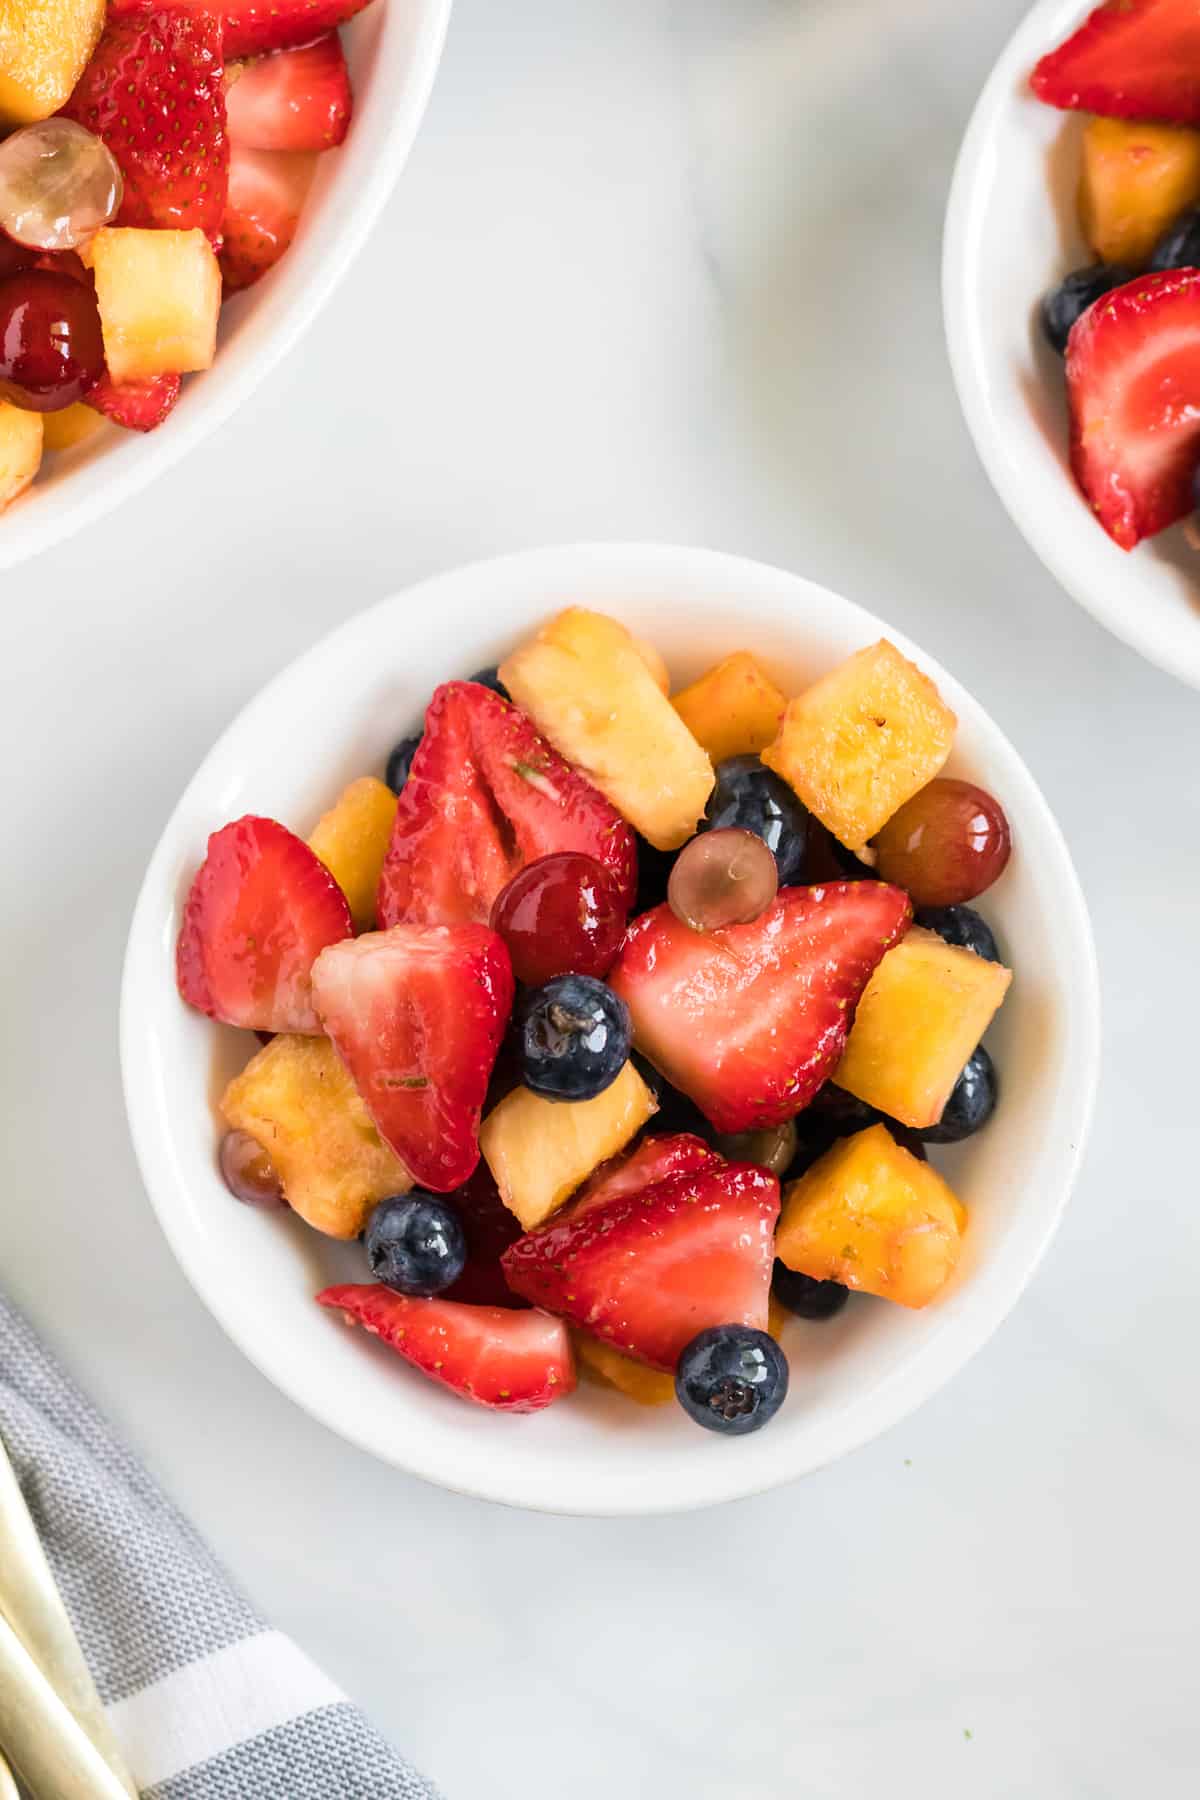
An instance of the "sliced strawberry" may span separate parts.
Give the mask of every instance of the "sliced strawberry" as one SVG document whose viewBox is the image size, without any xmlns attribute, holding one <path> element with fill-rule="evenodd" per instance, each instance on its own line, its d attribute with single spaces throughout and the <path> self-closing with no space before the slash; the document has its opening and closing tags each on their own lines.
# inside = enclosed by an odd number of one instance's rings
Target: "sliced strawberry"
<svg viewBox="0 0 1200 1800">
<path fill-rule="evenodd" d="M 317 151 L 341 144 L 345 137 L 353 105 L 347 66 L 338 34 L 330 31 L 312 43 L 297 49 L 277 51 L 244 64 L 234 64 L 227 72 L 226 108 L 230 143 L 252 149 L 286 151 Z"/>
<path fill-rule="evenodd" d="M 278 49 L 304 45 L 356 15 L 370 0 L 173 0 L 180 9 L 213 13 L 223 24 L 226 57 L 232 58 L 258 55 Z M 138 11 L 146 0 L 110 0 L 109 13 L 122 14 Z"/>
<path fill-rule="evenodd" d="M 148 432 L 159 426 L 173 409 L 181 390 L 181 377 L 177 374 L 166 374 L 138 381 L 114 384 L 106 371 L 85 396 L 85 403 L 116 424 L 130 430 Z"/>
<path fill-rule="evenodd" d="M 1200 124 L 1200 9 L 1194 0 L 1105 0 L 1063 44 L 1039 60 L 1031 79 L 1034 92 L 1045 102 L 1059 108 L 1087 110 L 1107 117 Z"/>
<path fill-rule="evenodd" d="M 693 1134 L 681 1133 L 669 1136 L 645 1138 L 633 1148 L 611 1159 L 596 1170 L 569 1203 L 569 1216 L 575 1221 L 584 1213 L 628 1193 L 636 1192 L 677 1175 L 691 1173 L 708 1166 L 722 1166 L 724 1158 Z M 560 1220 L 568 1216 L 565 1210 L 558 1215 Z"/>
<path fill-rule="evenodd" d="M 361 1324 L 425 1374 L 475 1403 L 500 1411 L 527 1413 L 541 1410 L 574 1390 L 576 1377 L 569 1337 L 564 1324 L 542 1312 L 463 1304 L 440 1296 L 429 1299 L 407 1298 L 381 1285 L 349 1285 L 329 1287 L 316 1297 L 319 1305 L 342 1311 L 348 1325 Z"/>
<path fill-rule="evenodd" d="M 349 1071 L 380 1133 L 419 1183 L 437 1192 L 451 1192 L 467 1181 L 479 1159 L 478 1130 L 489 1079 L 512 1006 L 514 984 L 508 952 L 499 936 L 481 925 L 448 927 L 403 926 L 334 945 L 312 968 L 313 995 L 320 1020 Z"/>
<path fill-rule="evenodd" d="M 774 1229 L 780 1206 L 779 1182 L 771 1173 L 751 1164 L 718 1165 L 674 1177 L 549 1224 L 519 1240 L 502 1259 L 510 1286 L 533 1302 L 654 1367 L 672 1371 L 683 1348 L 701 1329 L 736 1322 L 765 1331 L 774 1254 Z"/>
<path fill-rule="evenodd" d="M 186 901 L 176 949 L 177 985 L 184 1000 L 212 1018 L 248 1029 L 318 1035 L 322 1028 L 313 1007 L 311 972 L 315 959 L 328 946 L 351 936 L 353 928 L 348 902 L 332 876 L 304 842 L 275 821 L 248 815 L 210 836 L 206 859 L 194 878 Z"/>
<path fill-rule="evenodd" d="M 462 1276 L 440 1297 L 480 1305 L 522 1307 L 528 1304 L 509 1289 L 501 1264 L 502 1255 L 522 1234 L 521 1224 L 501 1199 L 494 1179 L 485 1162 L 481 1161 L 469 1181 L 452 1196 L 452 1204 L 462 1223 L 467 1249 L 467 1261 Z"/>
<path fill-rule="evenodd" d="M 1071 419 L 1071 459 L 1075 478 L 1109 536 L 1126 550 L 1185 516 L 1193 507 L 1191 481 L 1200 458 L 1200 271 L 1191 269 L 1141 277 L 1101 298 L 1078 320 L 1067 343 L 1066 372 Z"/>
<path fill-rule="evenodd" d="M 636 852 L 634 834 L 607 800 L 549 746 L 522 712 L 492 690 L 471 682 L 451 682 L 437 689 L 426 713 L 424 733 L 400 796 L 392 836 L 378 891 L 377 913 L 381 923 L 485 921 L 498 894 L 517 871 L 536 858 L 558 851 L 582 851 L 600 861 L 615 881 L 623 906 L 631 906 L 636 887 Z"/>
<path fill-rule="evenodd" d="M 231 152 L 227 203 L 222 226 L 223 240 L 219 256 L 225 290 L 234 291 L 252 285 L 280 259 L 292 242 L 316 165 L 315 152 L 250 150 L 238 144 Z"/>
<path fill-rule="evenodd" d="M 688 1096 L 721 1133 L 779 1124 L 806 1106 L 840 1058 L 855 1006 L 875 966 L 911 923 L 911 904 L 902 890 L 876 881 L 781 889 L 773 905 L 753 923 L 699 933 L 682 924 L 665 903 L 631 924 L 608 982 L 630 1007 L 636 1045 L 676 1088 Z"/>
<path fill-rule="evenodd" d="M 220 20 L 208 11 L 142 7 L 119 16 L 110 15 L 92 57 L 63 112 L 103 139 L 120 165 L 124 178 L 124 196 L 116 221 L 119 226 L 200 229 L 215 236 L 225 207 L 228 160 L 223 83 L 222 30 Z"/>
</svg>

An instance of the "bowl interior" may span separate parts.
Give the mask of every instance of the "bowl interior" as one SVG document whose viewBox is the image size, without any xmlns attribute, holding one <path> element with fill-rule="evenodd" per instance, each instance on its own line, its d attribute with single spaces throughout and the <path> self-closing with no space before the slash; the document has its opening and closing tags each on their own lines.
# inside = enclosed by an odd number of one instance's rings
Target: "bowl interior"
<svg viewBox="0 0 1200 1800">
<path fill-rule="evenodd" d="M 1037 301 L 1069 270 L 1093 259 L 1078 228 L 1076 208 L 1083 117 L 1050 109 L 1031 95 L 1027 78 L 1038 57 L 1066 37 L 1090 8 L 1079 0 L 1041 0 L 1025 19 L 993 69 L 966 134 L 951 194 L 944 247 L 944 298 L 947 335 L 958 389 L 968 424 L 987 472 L 1018 528 L 1061 584 L 1108 629 L 1153 662 L 1193 685 L 1200 686 L 1200 566 L 1178 527 L 1126 553 L 1112 543 L 1094 518 L 1069 473 L 1067 419 L 1062 364 L 1042 338 L 1036 320 Z"/>
<path fill-rule="evenodd" d="M 611 546 L 544 551 L 467 569 L 398 595 L 354 620 L 276 679 L 243 713 L 213 750 L 179 804 L 152 861 L 131 931 L 123 996 L 122 1055 L 131 1126 L 151 1197 L 186 1273 L 231 1336 L 275 1383 L 335 1430 L 393 1463 L 459 1490 L 560 1511 L 638 1513 L 692 1506 L 756 1491 L 825 1463 L 895 1421 L 956 1370 L 1009 1310 L 1045 1247 L 1067 1194 L 1089 1113 L 1098 1038 L 1094 960 L 1085 907 L 1059 830 L 1018 756 L 966 692 L 895 632 L 887 634 L 932 673 L 961 722 L 951 768 L 996 792 L 1014 824 L 1015 855 L 984 908 L 1017 967 L 1010 997 L 990 1041 L 1004 1081 L 1003 1105 L 979 1140 L 937 1155 L 972 1211 L 964 1263 L 951 1291 L 923 1315 L 860 1299 L 827 1326 L 790 1322 L 784 1340 L 793 1375 L 787 1404 L 767 1432 L 729 1444 L 698 1430 L 673 1408 L 648 1412 L 589 1385 L 571 1401 L 532 1419 L 496 1417 L 460 1403 L 312 1304 L 312 1294 L 330 1279 L 362 1279 L 361 1249 L 329 1243 L 291 1219 L 266 1218 L 230 1201 L 215 1169 L 214 1096 L 254 1046 L 241 1033 L 215 1028 L 177 1001 L 172 969 L 179 906 L 211 830 L 248 809 L 276 816 L 305 832 L 350 777 L 381 768 L 392 741 L 418 726 L 429 692 L 440 681 L 493 662 L 549 613 L 571 600 L 611 611 L 659 646 L 680 683 L 735 647 L 756 651 L 792 692 L 886 628 L 832 593 L 776 570 L 703 551 Z"/>
</svg>

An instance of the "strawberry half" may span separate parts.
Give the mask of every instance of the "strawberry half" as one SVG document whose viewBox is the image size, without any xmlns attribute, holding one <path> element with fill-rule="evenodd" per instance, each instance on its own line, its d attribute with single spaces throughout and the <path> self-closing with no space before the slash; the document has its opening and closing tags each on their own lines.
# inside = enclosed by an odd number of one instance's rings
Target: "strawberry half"
<svg viewBox="0 0 1200 1800">
<path fill-rule="evenodd" d="M 328 946 L 351 936 L 353 928 L 348 903 L 333 877 L 303 841 L 272 820 L 247 815 L 210 836 L 206 858 L 190 886 L 176 949 L 177 985 L 183 1000 L 212 1018 L 249 1029 L 319 1035 L 322 1029 L 313 1007 L 311 973 L 315 959 Z"/>
<path fill-rule="evenodd" d="M 1191 480 L 1200 458 L 1200 271 L 1192 269 L 1140 277 L 1098 300 L 1077 322 L 1067 343 L 1066 374 L 1071 420 L 1071 460 L 1075 478 L 1109 536 L 1126 551 L 1186 515 L 1193 507 Z"/>
<path fill-rule="evenodd" d="M 576 1378 L 568 1332 L 562 1322 L 537 1311 L 466 1305 L 440 1296 L 427 1299 L 405 1297 L 381 1285 L 349 1285 L 329 1287 L 316 1297 L 319 1305 L 341 1311 L 348 1325 L 360 1324 L 424 1373 L 470 1401 L 496 1410 L 521 1413 L 538 1412 L 574 1390 Z"/>
<path fill-rule="evenodd" d="M 123 170 L 124 196 L 115 223 L 120 226 L 203 230 L 211 236 L 217 234 L 225 207 L 228 163 L 221 22 L 208 11 L 145 7 L 108 19 L 96 48 L 63 112 L 103 139 Z"/>
<path fill-rule="evenodd" d="M 1068 40 L 1038 61 L 1031 79 L 1033 90 L 1046 103 L 1063 109 L 1082 109 L 1108 117 L 1200 124 L 1200 9 L 1194 0 L 1109 0 L 1097 8 Z"/>
<path fill-rule="evenodd" d="M 691 1173 L 709 1166 L 722 1166 L 724 1159 L 696 1135 L 680 1133 L 668 1136 L 645 1138 L 633 1148 L 601 1165 L 568 1203 L 570 1219 L 576 1220 L 584 1213 L 629 1193 L 636 1192 L 677 1175 Z M 559 1222 L 569 1214 L 565 1208 L 558 1216 Z"/>
<path fill-rule="evenodd" d="M 636 891 L 636 852 L 634 834 L 607 800 L 551 748 L 521 711 L 493 691 L 471 682 L 451 682 L 437 689 L 427 710 L 423 736 L 400 796 L 394 827 L 378 890 L 377 915 L 381 923 L 486 921 L 500 889 L 527 863 L 552 852 L 579 851 L 595 857 L 609 872 L 627 909 Z"/>
<path fill-rule="evenodd" d="M 369 0 L 247 0 L 174 0 L 179 10 L 211 13 L 223 24 L 225 53 L 230 58 L 251 56 L 305 44 L 333 29 L 362 10 Z M 125 14 L 138 11 L 146 0 L 110 0 L 109 14 Z"/>
<path fill-rule="evenodd" d="M 301 48 L 279 51 L 228 69 L 226 99 L 228 133 L 231 145 L 262 150 L 319 151 L 342 143 L 351 117 L 352 99 L 348 72 L 338 33 L 330 32 Z"/>
<path fill-rule="evenodd" d="M 177 374 L 165 374 L 143 380 L 115 384 L 106 371 L 84 397 L 84 402 L 112 422 L 126 429 L 147 432 L 158 427 L 172 411 L 181 391 L 181 377 Z"/>
<path fill-rule="evenodd" d="M 461 1222 L 466 1243 L 467 1259 L 462 1276 L 439 1297 L 479 1305 L 522 1307 L 527 1303 L 511 1292 L 500 1264 L 503 1254 L 522 1234 L 521 1224 L 501 1199 L 494 1179 L 485 1162 L 481 1161 L 469 1181 L 452 1196 L 452 1205 Z"/>
<path fill-rule="evenodd" d="M 766 1330 L 780 1192 L 777 1178 L 754 1164 L 718 1165 L 673 1177 L 585 1210 L 581 1216 L 560 1218 L 519 1240 L 502 1258 L 509 1285 L 529 1300 L 656 1368 L 672 1371 L 683 1348 L 701 1329 L 734 1322 Z"/>
<path fill-rule="evenodd" d="M 315 152 L 252 150 L 238 144 L 231 149 L 227 201 L 222 224 L 222 241 L 219 258 L 225 290 L 235 291 L 252 285 L 274 265 L 291 245 L 316 166 Z"/>
<path fill-rule="evenodd" d="M 781 889 L 773 905 L 755 921 L 702 934 L 687 928 L 665 903 L 632 923 L 608 982 L 629 1006 L 637 1048 L 724 1133 L 780 1124 L 807 1105 L 840 1058 L 854 1010 L 875 966 L 911 923 L 911 904 L 901 889 L 874 881 Z"/>
<path fill-rule="evenodd" d="M 436 1192 L 451 1192 L 466 1182 L 479 1161 L 478 1130 L 489 1078 L 512 1007 L 514 983 L 508 952 L 499 936 L 481 925 L 405 926 L 333 945 L 312 968 L 313 997 L 320 1020 L 349 1071 L 379 1131 L 420 1184 Z"/>
</svg>

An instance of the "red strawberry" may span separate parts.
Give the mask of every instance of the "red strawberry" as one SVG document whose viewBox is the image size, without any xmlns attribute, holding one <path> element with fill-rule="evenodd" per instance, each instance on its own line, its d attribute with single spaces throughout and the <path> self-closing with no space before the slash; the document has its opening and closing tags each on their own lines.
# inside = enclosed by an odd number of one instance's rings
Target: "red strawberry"
<svg viewBox="0 0 1200 1800">
<path fill-rule="evenodd" d="M 699 1137 L 682 1133 L 669 1136 L 645 1138 L 632 1149 L 612 1158 L 597 1169 L 569 1203 L 569 1217 L 576 1221 L 582 1214 L 630 1192 L 635 1192 L 677 1175 L 691 1173 L 708 1166 L 721 1166 L 724 1160 Z M 558 1217 L 560 1221 L 568 1215 L 565 1209 Z"/>
<path fill-rule="evenodd" d="M 1200 9 L 1194 0 L 1105 0 L 1065 43 L 1039 60 L 1031 78 L 1034 92 L 1044 101 L 1059 108 L 1082 109 L 1109 117 L 1200 124 Z"/>
<path fill-rule="evenodd" d="M 177 985 L 184 1000 L 209 1016 L 227 1023 L 261 1031 L 320 1034 L 322 1028 L 314 1010 L 310 974 L 320 951 L 353 933 L 349 904 L 331 874 L 302 840 L 273 820 L 248 815 L 209 837 L 207 857 L 195 876 L 186 901 L 176 951 Z"/>
<path fill-rule="evenodd" d="M 840 1058 L 855 1006 L 875 966 L 911 923 L 911 903 L 901 889 L 877 882 L 842 883 L 781 890 L 772 906 L 755 921 L 702 934 L 688 929 L 664 904 L 633 922 L 608 981 L 630 1008 L 636 1046 L 724 1133 L 781 1123 L 807 1105 Z"/>
<path fill-rule="evenodd" d="M 250 286 L 273 266 L 291 245 L 316 164 L 315 152 L 250 150 L 238 144 L 231 152 L 227 203 L 222 226 L 223 241 L 219 256 L 225 289 L 232 291 Z"/>
<path fill-rule="evenodd" d="M 1067 345 L 1066 372 L 1071 418 L 1071 460 L 1076 479 L 1109 536 L 1126 550 L 1187 514 L 1193 507 L 1191 483 L 1200 455 L 1200 272 L 1191 269 L 1141 277 L 1101 298 L 1076 322 Z"/>
<path fill-rule="evenodd" d="M 226 56 L 230 58 L 250 56 L 309 43 L 323 33 L 333 29 L 359 12 L 369 0 L 174 0 L 179 9 L 212 12 L 223 24 Z M 146 0 L 110 0 L 110 13 L 122 14 L 137 10 Z"/>
<path fill-rule="evenodd" d="M 120 16 L 110 15 L 95 51 L 63 112 L 105 140 L 124 174 L 124 197 L 115 223 L 124 227 L 199 228 L 215 236 L 224 213 L 228 162 L 220 20 L 208 11 L 143 7 Z"/>
<path fill-rule="evenodd" d="M 85 396 L 85 402 L 114 423 L 126 429 L 144 432 L 152 430 L 162 423 L 174 407 L 181 391 L 181 377 L 177 374 L 162 375 L 138 381 L 114 384 L 106 371 Z"/>
<path fill-rule="evenodd" d="M 522 1227 L 512 1212 L 504 1205 L 487 1164 L 481 1161 L 472 1177 L 453 1197 L 452 1203 L 461 1221 L 466 1241 L 467 1261 L 462 1276 L 440 1297 L 480 1305 L 522 1307 L 527 1304 L 508 1288 L 501 1264 L 501 1256 L 522 1234 Z"/>
<path fill-rule="evenodd" d="M 636 886 L 636 851 L 633 833 L 608 802 L 541 737 L 526 716 L 498 694 L 473 682 L 451 682 L 437 689 L 426 713 L 424 733 L 402 792 L 378 891 L 377 912 L 380 923 L 486 921 L 497 894 L 526 862 L 557 851 L 582 851 L 598 859 L 612 877 L 625 907 L 631 906 Z"/>
<path fill-rule="evenodd" d="M 350 1326 L 360 1323 L 423 1372 L 465 1398 L 495 1410 L 522 1413 L 540 1411 L 575 1389 L 575 1367 L 568 1334 L 562 1323 L 542 1312 L 463 1304 L 440 1297 L 425 1299 L 405 1297 L 381 1285 L 349 1285 L 329 1287 L 317 1296 L 318 1305 L 341 1310 Z"/>
<path fill-rule="evenodd" d="M 450 1192 L 463 1184 L 478 1165 L 478 1128 L 490 1075 L 512 1006 L 515 985 L 507 950 L 499 936 L 479 924 L 431 927 L 406 926 L 337 944 L 319 958 L 311 973 L 318 1016 L 350 1073 L 380 1133 L 419 1183 L 436 1192 Z"/>
<path fill-rule="evenodd" d="M 262 150 L 293 151 L 320 150 L 341 144 L 345 137 L 351 113 L 352 97 L 346 62 L 337 32 L 330 32 L 303 48 L 280 51 L 228 69 L 226 101 L 230 145 Z"/>
<path fill-rule="evenodd" d="M 502 1259 L 510 1287 L 527 1298 L 654 1367 L 672 1371 L 683 1348 L 699 1331 L 716 1324 L 739 1323 L 765 1330 L 774 1254 L 774 1229 L 780 1206 L 779 1182 L 772 1174 L 751 1164 L 719 1165 L 675 1176 L 582 1213 L 557 1219 L 519 1240 Z"/>
</svg>

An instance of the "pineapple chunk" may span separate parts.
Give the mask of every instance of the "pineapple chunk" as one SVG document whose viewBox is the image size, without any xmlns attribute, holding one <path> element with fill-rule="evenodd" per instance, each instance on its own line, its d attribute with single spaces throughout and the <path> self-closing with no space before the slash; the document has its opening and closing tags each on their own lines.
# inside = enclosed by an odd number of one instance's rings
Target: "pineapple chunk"
<svg viewBox="0 0 1200 1800">
<path fill-rule="evenodd" d="M 859 851 L 901 805 L 926 785 L 939 771 L 949 755 L 957 721 L 952 711 L 942 703 L 934 683 L 885 639 L 851 657 L 789 704 L 776 741 L 762 753 L 762 761 L 785 779 L 812 813 L 848 848 Z"/>
<path fill-rule="evenodd" d="M 543 627 L 536 638 L 513 653 L 500 668 L 500 678 L 517 704 L 567 760 L 577 765 L 625 818 L 658 849 L 676 849 L 692 836 L 714 782 L 711 764 L 661 690 L 629 632 L 615 619 L 580 608 L 568 608 Z"/>
<path fill-rule="evenodd" d="M 347 897 L 356 931 L 370 930 L 375 922 L 376 893 L 397 807 L 397 798 L 383 782 L 374 777 L 363 777 L 348 785 L 333 808 L 322 816 L 308 841 L 310 847 L 328 869 Z"/>
<path fill-rule="evenodd" d="M 613 1084 L 592 1099 L 573 1103 L 548 1100 L 521 1086 L 506 1096 L 483 1122 L 479 1144 L 504 1202 L 529 1232 L 555 1212 L 599 1164 L 623 1149 L 657 1109 L 656 1101 L 631 1062 L 627 1062 Z"/>
<path fill-rule="evenodd" d="M 22 409 L 0 399 L 0 511 L 24 491 L 34 479 L 40 465 L 43 447 L 43 415 Z"/>
<path fill-rule="evenodd" d="M 59 110 L 67 100 L 89 60 L 101 34 L 106 14 L 106 0 L 0 0 L 0 130 L 46 119 Z"/>
<path fill-rule="evenodd" d="M 103 416 L 91 407 L 81 403 L 75 403 L 60 410 L 44 415 L 44 449 L 48 451 L 63 451 L 85 440 L 105 423 Z"/>
<path fill-rule="evenodd" d="M 579 1362 L 607 1383 L 613 1386 L 640 1405 L 656 1407 L 674 1399 L 674 1375 L 649 1367 L 608 1344 L 581 1331 L 571 1333 L 573 1347 Z"/>
<path fill-rule="evenodd" d="M 914 927 L 880 962 L 860 1000 L 843 1056 L 833 1078 L 838 1086 L 912 1128 L 923 1129 L 937 1124 L 958 1078 L 1004 998 L 1012 978 L 1011 971 L 962 948 L 949 945 L 933 932 Z"/>
<path fill-rule="evenodd" d="M 670 676 L 665 660 L 655 646 L 643 638 L 635 637 L 632 641 L 637 652 L 658 688 L 664 695 L 668 695 L 670 690 Z"/>
<path fill-rule="evenodd" d="M 918 1309 L 931 1302 L 956 1267 L 966 1222 L 966 1210 L 940 1175 L 897 1143 L 882 1123 L 835 1144 L 808 1172 L 786 1189 L 776 1239 L 776 1252 L 786 1266 L 818 1280 L 828 1280 Z"/>
<path fill-rule="evenodd" d="M 716 765 L 738 755 L 758 754 L 775 740 L 788 701 L 750 652 L 741 651 L 730 655 L 673 698 L 673 704 L 685 724 Z"/>
<path fill-rule="evenodd" d="M 99 230 L 81 255 L 94 274 L 108 371 L 116 384 L 167 374 L 207 369 L 214 359 L 222 280 L 216 257 L 203 231 L 106 227 Z"/>
<path fill-rule="evenodd" d="M 1183 210 L 1200 200 L 1200 131 L 1178 126 L 1136 123 L 1096 117 L 1089 120 L 1083 137 L 1083 167 L 1079 196 L 1080 219 L 1087 241 L 1101 260 L 1141 267 L 1147 262 L 1159 236 Z"/>
<path fill-rule="evenodd" d="M 228 1086 L 221 1100 L 221 1112 L 229 1127 L 247 1132 L 265 1148 L 279 1174 L 289 1206 L 317 1230 L 335 1238 L 352 1239 L 361 1234 L 373 1205 L 387 1196 L 407 1192 L 413 1183 L 405 1167 L 381 1141 L 355 1085 L 328 1038 L 281 1035 L 274 1038 Z"/>
</svg>

